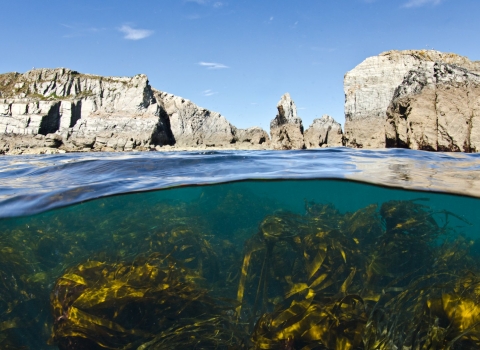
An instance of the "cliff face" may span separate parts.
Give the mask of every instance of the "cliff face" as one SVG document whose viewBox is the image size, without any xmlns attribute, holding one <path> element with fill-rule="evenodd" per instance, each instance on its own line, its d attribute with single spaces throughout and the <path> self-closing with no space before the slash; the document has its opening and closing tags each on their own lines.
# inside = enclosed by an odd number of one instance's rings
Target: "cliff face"
<svg viewBox="0 0 480 350">
<path fill-rule="evenodd" d="M 368 58 L 352 70 L 346 73 L 344 80 L 345 104 L 345 140 L 347 146 L 362 148 L 380 148 L 385 147 L 385 131 L 384 127 L 387 109 L 392 99 L 396 89 L 403 81 L 405 76 L 409 71 L 414 70 L 426 62 L 432 63 L 436 62 L 457 65 L 473 72 L 480 71 L 480 62 L 472 62 L 468 58 L 454 54 L 443 53 L 431 50 L 408 50 L 406 51 L 391 51 L 383 53 L 378 56 Z"/>
<path fill-rule="evenodd" d="M 426 62 L 415 70 L 410 71 L 395 92 L 394 97 L 387 111 L 386 134 L 386 142 L 388 147 L 402 147 L 421 150 L 479 152 L 480 148 L 480 75 L 457 66 L 439 63 Z"/>
<path fill-rule="evenodd" d="M 243 135 L 244 131 L 233 127 L 221 114 L 199 107 L 183 98 L 152 89 L 145 75 L 138 75 L 130 78 L 116 77 L 106 77 L 84 74 L 64 68 L 32 70 L 24 74 L 10 73 L 0 75 L 0 151 L 33 147 L 62 147 L 65 151 L 86 150 L 128 150 L 137 149 L 144 150 L 169 145 L 184 147 L 212 146 L 219 147 L 235 143 L 238 139 L 237 134 Z M 256 138 L 252 138 L 250 144 L 255 145 Z M 258 138 L 259 143 L 266 141 Z"/>
</svg>

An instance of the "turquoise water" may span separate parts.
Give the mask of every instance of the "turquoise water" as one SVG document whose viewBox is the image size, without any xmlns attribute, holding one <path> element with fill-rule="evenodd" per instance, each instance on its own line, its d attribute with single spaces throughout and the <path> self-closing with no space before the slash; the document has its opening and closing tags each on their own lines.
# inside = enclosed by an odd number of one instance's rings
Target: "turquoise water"
<svg viewBox="0 0 480 350">
<path fill-rule="evenodd" d="M 0 174 L 4 181 L 0 189 L 0 331 L 0 349 L 386 349 L 478 349 L 480 345 L 480 199 L 476 195 L 477 157 L 459 155 L 394 152 L 355 152 L 340 150 L 327 152 L 225 153 L 170 155 L 69 155 L 62 157 L 6 158 Z"/>
</svg>

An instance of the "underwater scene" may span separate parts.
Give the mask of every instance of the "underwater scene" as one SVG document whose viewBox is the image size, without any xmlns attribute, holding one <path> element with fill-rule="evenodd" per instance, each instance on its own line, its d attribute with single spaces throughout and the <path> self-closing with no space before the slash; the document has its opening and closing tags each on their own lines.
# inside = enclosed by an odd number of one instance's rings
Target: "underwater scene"
<svg viewBox="0 0 480 350">
<path fill-rule="evenodd" d="M 200 186 L 186 186 L 160 190 L 102 197 L 31 215 L 0 218 L 0 349 L 6 349 L 281 349 L 285 350 L 344 349 L 480 349 L 480 198 L 452 194 L 391 188 L 342 179 L 299 179 L 295 180 L 249 180 Z"/>
</svg>

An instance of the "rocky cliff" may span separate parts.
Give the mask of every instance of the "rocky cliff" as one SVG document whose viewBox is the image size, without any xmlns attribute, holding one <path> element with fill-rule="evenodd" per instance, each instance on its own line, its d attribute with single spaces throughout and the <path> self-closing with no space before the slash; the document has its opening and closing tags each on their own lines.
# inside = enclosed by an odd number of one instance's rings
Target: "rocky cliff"
<svg viewBox="0 0 480 350">
<path fill-rule="evenodd" d="M 93 150 L 146 150 L 164 146 L 189 147 L 222 147 L 240 142 L 246 147 L 257 147 L 266 141 L 265 132 L 261 133 L 257 128 L 244 130 L 235 128 L 221 115 L 198 106 L 186 99 L 153 89 L 145 75 L 138 75 L 130 78 L 118 77 L 105 77 L 79 73 L 70 69 L 60 68 L 56 69 L 35 69 L 24 74 L 10 73 L 0 75 L 0 152 L 11 152 L 17 149 L 19 154 L 31 148 L 59 148 L 64 151 Z"/>
<path fill-rule="evenodd" d="M 472 62 L 468 58 L 454 54 L 444 53 L 432 50 L 409 50 L 405 51 L 389 51 L 373 57 L 368 58 L 346 74 L 344 78 L 345 106 L 345 142 L 347 146 L 363 148 L 378 148 L 385 147 L 385 129 L 386 111 L 398 86 L 403 82 L 405 76 L 409 71 L 414 70 L 426 62 L 435 63 L 435 62 L 455 65 L 464 68 L 473 72 L 480 71 L 480 62 Z"/>
<path fill-rule="evenodd" d="M 480 75 L 458 66 L 440 63 L 425 62 L 416 69 L 409 72 L 395 91 L 393 99 L 387 111 L 386 134 L 386 147 L 402 147 L 421 150 L 479 152 L 480 148 Z"/>
</svg>

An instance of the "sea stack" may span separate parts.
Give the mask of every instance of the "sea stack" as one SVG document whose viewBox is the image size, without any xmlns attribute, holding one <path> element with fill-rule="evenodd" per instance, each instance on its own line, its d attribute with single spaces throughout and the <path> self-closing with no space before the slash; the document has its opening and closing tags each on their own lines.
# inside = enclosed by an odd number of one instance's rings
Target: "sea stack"
<svg viewBox="0 0 480 350">
<path fill-rule="evenodd" d="M 278 115 L 270 122 L 271 146 L 274 149 L 282 149 L 286 150 L 291 149 L 303 149 L 305 146 L 303 135 L 303 129 L 302 120 L 297 115 L 297 108 L 289 93 L 285 93 L 281 98 L 277 105 Z"/>
</svg>

